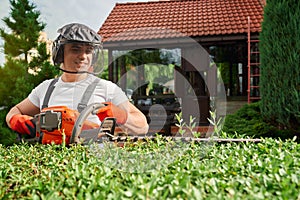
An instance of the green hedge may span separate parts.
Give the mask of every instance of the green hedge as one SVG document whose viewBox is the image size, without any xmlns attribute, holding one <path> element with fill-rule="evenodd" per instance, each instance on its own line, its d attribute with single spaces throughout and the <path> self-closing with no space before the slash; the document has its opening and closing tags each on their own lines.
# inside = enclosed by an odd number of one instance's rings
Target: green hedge
<svg viewBox="0 0 300 200">
<path fill-rule="evenodd" d="M 0 199 L 7 199 L 272 199 L 299 199 L 300 183 L 300 145 L 290 140 L 283 142 L 281 140 L 267 139 L 260 143 L 240 143 L 210 144 L 204 153 L 203 144 L 193 144 L 163 168 L 143 173 L 131 173 L 120 170 L 113 165 L 108 164 L 107 157 L 99 156 L 87 146 L 77 146 L 66 148 L 61 146 L 20 144 L 8 147 L 0 146 Z M 148 146 L 142 148 L 136 147 L 118 149 L 124 153 L 134 152 L 140 155 L 155 152 L 157 143 L 153 143 Z M 140 166 L 135 164 L 128 165 L 127 168 L 134 169 Z M 167 144 L 160 143 L 160 148 L 165 148 Z M 112 153 L 107 150 L 107 154 Z"/>
</svg>

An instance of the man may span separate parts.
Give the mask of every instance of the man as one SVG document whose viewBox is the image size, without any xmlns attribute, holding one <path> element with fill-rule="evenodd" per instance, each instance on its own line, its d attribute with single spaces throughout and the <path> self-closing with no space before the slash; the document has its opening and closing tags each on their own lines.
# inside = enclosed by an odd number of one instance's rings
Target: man
<svg viewBox="0 0 300 200">
<path fill-rule="evenodd" d="M 71 109 L 79 110 L 82 97 L 85 93 L 86 88 L 95 82 L 95 87 L 88 100 L 88 104 L 95 103 L 105 103 L 105 107 L 99 109 L 98 114 L 89 120 L 100 124 L 105 117 L 115 117 L 118 125 L 125 132 L 136 134 L 146 134 L 148 130 L 148 125 L 145 117 L 135 106 L 131 104 L 123 91 L 115 84 L 109 81 L 98 78 L 95 75 L 100 73 L 103 66 L 100 66 L 101 60 L 101 41 L 101 37 L 95 32 L 88 27 L 84 25 L 76 23 L 66 25 L 58 30 L 59 35 L 53 44 L 52 57 L 54 64 L 60 66 L 60 70 L 64 72 L 58 79 L 46 80 L 32 90 L 28 97 L 12 108 L 6 116 L 6 121 L 9 127 L 20 134 L 27 134 L 35 137 L 35 125 L 32 120 L 34 115 L 39 114 L 43 107 L 60 106 L 66 106 Z M 45 97 L 48 90 L 52 87 L 53 84 L 53 88 L 48 97 Z"/>
</svg>

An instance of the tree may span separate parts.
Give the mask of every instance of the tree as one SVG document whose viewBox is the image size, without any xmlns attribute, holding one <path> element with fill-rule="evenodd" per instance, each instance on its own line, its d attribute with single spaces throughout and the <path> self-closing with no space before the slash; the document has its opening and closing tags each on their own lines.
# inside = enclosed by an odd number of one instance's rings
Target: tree
<svg viewBox="0 0 300 200">
<path fill-rule="evenodd" d="M 262 25 L 262 31 L 260 37 L 261 67 L 261 80 L 260 84 L 262 100 L 261 101 L 261 109 L 264 119 L 282 128 L 287 128 L 299 134 L 300 128 L 300 25 L 300 2 L 297 0 L 270 0 L 265 7 L 264 12 L 264 19 Z"/>
<path fill-rule="evenodd" d="M 3 29 L 0 29 L 1 35 L 5 41 L 4 48 L 4 53 L 9 56 L 17 57 L 23 54 L 24 55 L 24 59 L 28 64 L 28 55 L 30 50 L 38 47 L 38 40 L 40 32 L 45 28 L 46 24 L 39 21 L 40 12 L 36 10 L 36 5 L 32 4 L 27 0 L 10 0 L 11 8 L 10 17 L 4 17 L 3 20 L 8 27 L 12 30 L 12 33 L 5 33 Z"/>
<path fill-rule="evenodd" d="M 10 107 L 25 98 L 32 89 L 35 86 L 43 80 L 47 78 L 51 78 L 58 73 L 56 69 L 49 64 L 49 55 L 46 50 L 46 43 L 39 41 L 40 32 L 45 28 L 46 24 L 39 21 L 40 12 L 36 10 L 36 6 L 27 0 L 10 0 L 11 8 L 9 17 L 4 17 L 3 20 L 7 26 L 11 30 L 8 34 L 4 29 L 0 29 L 0 35 L 4 40 L 4 50 L 6 61 L 3 68 L 0 69 L 0 74 L 1 78 L 0 85 L 0 105 L 3 106 Z M 33 50 L 36 54 L 32 54 Z"/>
</svg>

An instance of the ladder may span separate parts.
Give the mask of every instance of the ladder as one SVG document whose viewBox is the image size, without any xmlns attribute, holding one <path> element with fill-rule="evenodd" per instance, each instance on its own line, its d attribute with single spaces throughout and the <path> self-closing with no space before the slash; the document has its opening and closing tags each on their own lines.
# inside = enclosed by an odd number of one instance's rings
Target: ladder
<svg viewBox="0 0 300 200">
<path fill-rule="evenodd" d="M 248 86 L 247 90 L 248 94 L 248 103 L 254 102 L 260 100 L 259 84 L 260 74 L 260 59 L 259 44 L 259 40 L 257 39 L 251 39 L 251 21 L 249 16 L 248 18 Z"/>
</svg>

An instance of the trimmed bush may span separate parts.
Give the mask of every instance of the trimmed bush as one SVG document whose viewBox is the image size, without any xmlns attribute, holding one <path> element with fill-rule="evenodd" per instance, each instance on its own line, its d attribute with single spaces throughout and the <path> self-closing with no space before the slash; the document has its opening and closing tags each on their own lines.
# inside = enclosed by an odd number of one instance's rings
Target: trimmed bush
<svg viewBox="0 0 300 200">
<path fill-rule="evenodd" d="M 293 133 L 288 130 L 280 130 L 276 127 L 270 124 L 271 123 L 264 122 L 260 109 L 260 102 L 254 102 L 256 103 L 246 104 L 240 109 L 233 114 L 226 116 L 224 125 L 222 130 L 230 135 L 236 135 L 236 133 L 239 135 L 243 135 L 251 137 L 279 137 L 283 139 L 285 138 L 289 138 L 293 137 Z"/>
<path fill-rule="evenodd" d="M 7 199 L 198 199 L 299 199 L 300 181 L 300 145 L 291 140 L 284 142 L 280 140 L 267 139 L 259 143 L 237 143 L 215 144 L 204 153 L 202 144 L 192 145 L 178 157 L 170 161 L 169 165 L 158 170 L 155 166 L 153 171 L 142 173 L 130 173 L 121 170 L 114 165 L 107 164 L 107 159 L 92 152 L 88 146 L 75 146 L 67 149 L 61 146 L 41 145 L 14 145 L 7 148 L 0 145 L 0 199 Z M 129 150 L 125 148 L 119 148 L 120 152 L 128 153 L 133 152 L 139 155 L 154 153 L 157 149 L 154 142 L 152 147 L 144 148 L 133 147 Z M 129 159 L 126 166 L 131 169 L 139 168 L 139 162 L 129 165 Z M 160 149 L 169 146 L 160 143 Z"/>
</svg>

